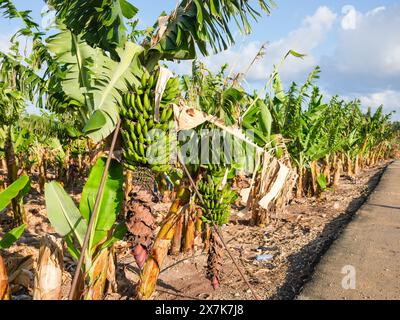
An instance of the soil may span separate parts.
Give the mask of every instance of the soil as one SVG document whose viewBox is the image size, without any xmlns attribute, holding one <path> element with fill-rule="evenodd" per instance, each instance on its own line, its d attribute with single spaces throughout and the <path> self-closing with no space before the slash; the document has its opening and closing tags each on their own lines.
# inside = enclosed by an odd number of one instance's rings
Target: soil
<svg viewBox="0 0 400 320">
<path fill-rule="evenodd" d="M 309 280 L 318 261 L 352 218 L 379 181 L 381 175 L 389 162 L 385 162 L 373 168 L 368 168 L 352 180 L 342 176 L 339 190 L 335 193 L 329 189 L 318 198 L 304 198 L 292 201 L 285 213 L 274 218 L 269 226 L 262 228 L 249 226 L 250 216 L 234 212 L 230 223 L 222 228 L 224 238 L 237 262 L 259 297 L 263 299 L 293 299 L 298 295 L 305 283 Z M 254 299 L 251 292 L 244 282 L 228 255 L 224 254 L 224 268 L 221 279 L 221 287 L 215 291 L 205 276 L 206 255 L 199 244 L 193 255 L 168 256 L 159 279 L 153 299 L 241 299 Z M 56 235 L 47 218 L 43 196 L 38 191 L 35 180 L 31 191 L 25 199 L 25 209 L 27 213 L 28 226 L 24 234 L 9 250 L 1 252 L 12 280 L 11 284 L 13 299 L 28 300 L 32 297 L 34 271 L 39 249 L 40 237 L 47 232 Z M 132 299 L 135 290 L 134 286 L 138 279 L 138 270 L 126 242 L 121 241 L 116 244 L 117 260 L 117 292 L 108 294 L 107 299 L 118 300 Z M 67 296 L 75 264 L 70 256 L 64 254 L 65 268 L 63 279 L 63 296 Z M 6 211 L 0 214 L 0 236 L 10 229 L 12 220 Z M 81 190 L 79 186 L 67 191 L 78 202 Z M 256 256 L 264 255 L 267 261 L 258 262 Z"/>
</svg>

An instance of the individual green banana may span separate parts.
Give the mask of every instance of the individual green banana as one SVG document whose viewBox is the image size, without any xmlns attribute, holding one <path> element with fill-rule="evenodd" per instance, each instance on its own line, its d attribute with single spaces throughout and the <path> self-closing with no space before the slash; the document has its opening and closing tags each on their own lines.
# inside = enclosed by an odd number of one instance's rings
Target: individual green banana
<svg viewBox="0 0 400 320">
<path fill-rule="evenodd" d="M 156 84 L 155 81 L 155 75 L 156 74 L 152 73 L 148 81 L 148 88 L 153 89 Z"/>
<path fill-rule="evenodd" d="M 149 77 L 148 78 L 147 72 L 144 72 L 141 79 L 141 84 L 143 88 L 146 88 Z"/>
<path fill-rule="evenodd" d="M 138 120 L 141 126 L 143 127 L 145 124 L 145 120 L 142 114 L 140 114 L 138 118 Z"/>
<path fill-rule="evenodd" d="M 137 94 L 136 99 L 136 105 L 139 111 L 142 112 L 144 111 L 144 108 L 139 94 L 138 96 Z"/>
<path fill-rule="evenodd" d="M 144 108 L 146 111 L 150 111 L 151 109 L 151 105 L 150 100 L 148 94 L 145 93 L 143 97 L 143 102 Z"/>
</svg>

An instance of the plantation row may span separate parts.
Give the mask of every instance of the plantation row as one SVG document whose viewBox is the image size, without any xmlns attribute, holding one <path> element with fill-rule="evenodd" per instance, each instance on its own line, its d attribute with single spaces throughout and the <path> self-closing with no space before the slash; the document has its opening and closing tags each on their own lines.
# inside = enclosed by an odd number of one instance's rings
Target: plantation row
<svg viewBox="0 0 400 320">
<path fill-rule="evenodd" d="M 247 1 L 183 0 L 170 15 L 159 17 L 157 27 L 138 31 L 135 16 L 139 10 L 126 0 L 97 2 L 78 0 L 68 1 L 48 0 L 49 9 L 55 12 L 56 20 L 51 32 L 44 30 L 30 18 L 29 12 L 17 10 L 11 1 L 0 0 L 0 10 L 7 19 L 22 19 L 24 26 L 11 40 L 12 46 L 9 52 L 0 52 L 0 139 L 1 177 L 0 210 L 13 216 L 14 228 L 0 240 L 0 249 L 7 249 L 21 236 L 27 223 L 23 200 L 33 184 L 45 196 L 47 217 L 63 242 L 51 236 L 45 236 L 40 252 L 35 282 L 35 299 L 61 299 L 61 272 L 49 277 L 44 266 L 50 264 L 61 271 L 63 267 L 63 254 L 69 254 L 78 264 L 69 294 L 70 299 L 103 300 L 110 280 L 110 267 L 117 263 L 113 248 L 117 241 L 127 240 L 141 272 L 137 287 L 137 299 L 150 299 L 167 254 L 193 254 L 195 240 L 200 238 L 208 255 L 207 276 L 215 289 L 219 288 L 223 250 L 227 249 L 221 234 L 221 227 L 229 222 L 233 206 L 252 211 L 252 225 L 263 227 L 295 197 L 319 196 L 328 189 L 337 190 L 340 176 L 355 177 L 362 169 L 394 156 L 399 138 L 399 126 L 390 122 L 390 115 L 385 115 L 380 107 L 374 112 L 365 112 L 359 100 L 345 101 L 336 96 L 326 101 L 316 84 L 320 71 L 317 66 L 302 85 L 292 83 L 288 89 L 283 88 L 277 68 L 270 76 L 263 92 L 246 93 L 243 82 L 247 74 L 232 75 L 224 65 L 216 75 L 194 60 L 191 75 L 175 76 L 162 64 L 166 61 L 196 59 L 198 52 L 206 56 L 209 49 L 219 51 L 233 44 L 229 23 L 234 18 L 244 33 L 251 31 L 248 19 L 261 15 Z M 0 255 L 0 299 L 10 299 L 6 268 Z M 168 213 L 159 224 L 154 205 L 161 200 L 172 203 Z M 232 160 L 224 144 L 228 136 L 242 157 Z M 32 51 L 25 57 L 19 42 L 21 35 L 32 41 Z M 35 104 L 41 111 L 40 115 L 27 114 L 24 110 L 28 104 Z M 79 207 L 66 191 L 81 190 Z M 260 11 L 270 13 L 269 1 L 259 1 Z M 203 162 L 193 161 L 193 153 L 214 161 Z M 300 58 L 301 54 L 291 51 L 286 55 Z"/>
</svg>

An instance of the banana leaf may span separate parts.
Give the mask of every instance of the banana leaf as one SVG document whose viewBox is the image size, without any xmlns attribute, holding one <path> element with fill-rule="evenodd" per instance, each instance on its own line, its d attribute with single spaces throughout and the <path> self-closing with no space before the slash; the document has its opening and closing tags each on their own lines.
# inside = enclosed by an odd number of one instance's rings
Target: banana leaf
<svg viewBox="0 0 400 320">
<path fill-rule="evenodd" d="M 87 223 L 79 211 L 74 202 L 71 198 L 65 191 L 59 183 L 53 181 L 45 185 L 45 195 L 47 214 L 52 225 L 59 234 L 64 237 L 73 233 L 81 246 L 82 246 L 87 227 Z"/>
<path fill-rule="evenodd" d="M 7 188 L 2 192 L 0 194 L 0 211 L 7 207 L 7 206 L 11 201 L 12 199 L 23 196 L 29 192 L 31 186 L 30 185 L 30 180 L 28 176 L 21 176 L 20 178 L 13 183 Z"/>
<path fill-rule="evenodd" d="M 139 61 L 138 56 L 144 49 L 140 46 L 131 42 L 126 42 L 124 48 L 117 48 L 118 61 L 113 60 L 100 49 L 89 46 L 81 37 L 74 34 L 63 26 L 59 26 L 62 31 L 52 36 L 47 40 L 49 49 L 55 56 L 60 64 L 64 65 L 66 71 L 59 75 L 62 85 L 62 89 L 68 97 L 80 103 L 81 119 L 86 125 L 83 131 L 96 142 L 105 138 L 114 130 L 119 118 L 119 110 L 118 105 L 121 101 L 121 93 L 128 91 L 130 85 L 140 85 L 139 79 L 143 73 L 143 69 Z"/>
<path fill-rule="evenodd" d="M 17 227 L 11 230 L 10 232 L 6 233 L 0 241 L 0 249 L 7 249 L 20 238 L 24 231 L 26 227 L 26 225 L 24 224 L 22 225 Z"/>
<path fill-rule="evenodd" d="M 123 167 L 117 160 L 113 159 L 111 162 L 108 172 L 94 226 L 94 233 L 91 234 L 90 247 L 92 249 L 100 242 L 105 239 L 114 225 L 122 206 L 124 194 L 123 189 L 124 178 L 123 173 Z M 80 205 L 80 211 L 83 217 L 88 221 L 90 219 L 106 162 L 106 158 L 99 158 L 94 166 L 84 187 L 81 198 Z"/>
</svg>

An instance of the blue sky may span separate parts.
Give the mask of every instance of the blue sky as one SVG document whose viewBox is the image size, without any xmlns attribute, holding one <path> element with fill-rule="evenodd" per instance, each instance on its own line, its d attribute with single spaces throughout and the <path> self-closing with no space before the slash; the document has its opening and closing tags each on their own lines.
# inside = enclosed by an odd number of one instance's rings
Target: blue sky
<svg viewBox="0 0 400 320">
<path fill-rule="evenodd" d="M 253 33 L 246 37 L 236 33 L 237 45 L 226 52 L 203 59 L 212 70 L 218 69 L 221 64 L 228 62 L 234 71 L 244 71 L 263 42 L 269 42 L 265 58 L 257 63 L 248 75 L 248 89 L 261 88 L 265 82 L 272 68 L 288 50 L 292 49 L 308 55 L 304 60 L 290 58 L 281 69 L 282 78 L 287 86 L 291 81 L 302 82 L 315 65 L 321 65 L 322 73 L 319 82 L 328 99 L 331 95 L 338 94 L 348 99 L 360 98 L 365 106 L 375 107 L 383 103 L 386 111 L 399 110 L 393 118 L 400 120 L 400 35 L 400 1 L 389 0 L 335 1 L 311 0 L 288 1 L 276 0 L 279 8 L 273 9 L 271 17 L 263 16 L 258 23 L 253 23 Z M 174 8 L 177 0 L 153 0 L 149 1 L 130 1 L 140 9 L 139 15 L 142 28 L 152 24 L 162 10 L 169 11 Z M 17 21 L 11 22 L 0 17 L 0 49 L 4 49 L 7 43 L 7 39 L 19 26 Z M 14 0 L 18 9 L 29 9 L 36 20 L 41 21 L 40 12 L 44 2 L 37 0 L 30 1 L 22 0 Z M 189 63 L 171 66 L 175 71 L 181 73 L 189 71 Z"/>
</svg>

